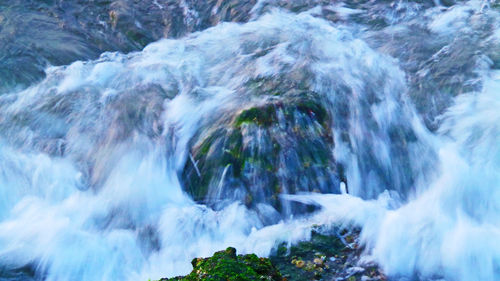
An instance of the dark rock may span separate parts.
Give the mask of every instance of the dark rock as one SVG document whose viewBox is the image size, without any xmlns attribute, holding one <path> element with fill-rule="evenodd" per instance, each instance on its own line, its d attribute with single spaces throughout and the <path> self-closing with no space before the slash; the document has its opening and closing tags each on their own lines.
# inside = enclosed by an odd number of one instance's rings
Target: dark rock
<svg viewBox="0 0 500 281">
<path fill-rule="evenodd" d="M 289 202 L 280 199 L 279 194 L 292 194 L 303 191 L 309 192 L 314 191 L 326 193 L 339 192 L 339 182 L 334 158 L 331 152 L 334 144 L 329 126 L 331 119 L 319 97 L 314 92 L 300 92 L 272 93 L 273 98 L 263 104 L 253 106 L 234 113 L 229 122 L 223 122 L 211 128 L 210 133 L 194 138 L 191 152 L 192 156 L 186 163 L 182 176 L 184 186 L 194 199 L 216 208 L 224 206 L 226 202 L 237 200 L 251 207 L 261 203 L 269 203 L 282 214 L 289 214 L 291 210 Z"/>
<path fill-rule="evenodd" d="M 216 0 L 204 1 L 149 0 L 138 1 L 134 0 L 60 1 L 14 0 L 0 3 L 0 93 L 16 87 L 21 88 L 31 85 L 44 77 L 44 70 L 47 65 L 65 65 L 77 60 L 95 59 L 102 53 L 108 51 L 130 52 L 140 50 L 149 43 L 164 38 L 177 38 L 215 25 L 222 21 L 232 21 L 243 22 L 249 19 L 251 10 L 256 1 Z"/>
<path fill-rule="evenodd" d="M 372 278 L 368 280 L 386 280 L 385 276 L 375 264 L 360 264 L 359 262 L 362 249 L 358 246 L 359 234 L 359 230 L 349 230 L 336 228 L 328 230 L 318 227 L 312 234 L 310 241 L 301 242 L 288 248 L 286 244 L 282 244 L 270 258 L 272 262 L 280 271 L 285 278 L 290 281 L 323 280 L 347 280 L 351 281 L 361 280 L 363 275 Z"/>
<path fill-rule="evenodd" d="M 13 268 L 5 265 L 0 266 L 0 280 L 5 281 L 18 281 L 16 280 L 31 281 L 40 280 L 42 276 L 38 276 L 35 270 L 36 266 L 35 264 L 29 264 L 27 265 Z"/>
</svg>

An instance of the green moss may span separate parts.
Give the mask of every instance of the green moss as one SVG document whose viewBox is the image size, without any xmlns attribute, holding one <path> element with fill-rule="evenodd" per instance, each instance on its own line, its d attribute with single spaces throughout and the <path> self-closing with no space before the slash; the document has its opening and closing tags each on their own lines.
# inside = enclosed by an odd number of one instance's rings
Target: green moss
<svg viewBox="0 0 500 281">
<path fill-rule="evenodd" d="M 221 166 L 225 167 L 231 165 L 233 172 L 234 177 L 240 177 L 242 171 L 244 167 L 245 162 L 242 156 L 242 135 L 240 130 L 233 130 L 228 137 L 224 145 L 224 153 L 221 160 Z"/>
<path fill-rule="evenodd" d="M 281 274 L 276 269 L 267 258 L 258 258 L 255 254 L 245 255 L 236 255 L 236 250 L 230 247 L 224 251 L 216 252 L 212 257 L 206 258 L 197 258 L 192 260 L 193 270 L 189 275 L 182 277 L 177 277 L 169 279 L 160 279 L 164 281 L 172 281 L 176 280 L 183 281 L 212 280 L 210 281 L 242 281 L 265 280 L 282 280 Z"/>
<path fill-rule="evenodd" d="M 257 156 L 259 157 L 248 157 L 244 159 L 243 158 L 243 162 L 251 164 L 256 167 L 262 168 L 264 170 L 272 172 L 277 168 L 271 161 L 272 160 L 268 158 L 261 155 Z"/>
<path fill-rule="evenodd" d="M 206 140 L 201 144 L 201 145 L 199 150 L 202 155 L 204 155 L 208 154 L 209 151 L 211 146 L 211 140 L 210 138 Z"/>
<path fill-rule="evenodd" d="M 290 251 L 291 255 L 305 257 L 313 253 L 318 252 L 324 255 L 329 256 L 333 256 L 346 249 L 345 246 L 337 237 L 333 236 L 324 235 L 317 233 L 313 233 L 311 240 L 303 242 L 291 247 Z"/>
<path fill-rule="evenodd" d="M 267 127 L 273 124 L 276 120 L 276 110 L 272 104 L 261 107 L 256 107 L 245 110 L 237 117 L 235 122 L 235 126 L 238 127 L 245 123 L 254 123 L 258 125 Z"/>
</svg>

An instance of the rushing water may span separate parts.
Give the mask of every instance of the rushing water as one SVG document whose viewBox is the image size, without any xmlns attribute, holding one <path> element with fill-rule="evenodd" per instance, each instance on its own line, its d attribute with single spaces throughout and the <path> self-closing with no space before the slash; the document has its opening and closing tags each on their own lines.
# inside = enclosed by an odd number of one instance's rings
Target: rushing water
<svg viewBox="0 0 500 281">
<path fill-rule="evenodd" d="M 11 91 L 0 96 L 0 264 L 7 280 L 33 278 L 39 280 L 144 280 L 188 273 L 192 257 L 206 256 L 227 246 L 236 246 L 240 251 L 268 255 L 277 242 L 307 239 L 312 225 L 340 223 L 362 226 L 362 238 L 366 246 L 366 259 L 377 261 L 391 278 L 409 278 L 459 280 L 499 280 L 500 273 L 500 72 L 491 69 L 498 57 L 478 50 L 469 78 L 463 78 L 463 86 L 471 79 L 477 82 L 467 92 L 450 99 L 450 106 L 437 119 L 438 129 L 431 132 L 414 104 L 426 99 L 415 95 L 415 79 L 427 79 L 425 70 L 445 72 L 437 63 L 444 51 L 456 56 L 453 34 L 470 28 L 491 47 L 500 44 L 499 13 L 489 9 L 486 1 L 474 1 L 449 8 L 437 7 L 424 11 L 416 4 L 400 2 L 399 14 L 380 9 L 394 27 L 383 31 L 394 35 L 412 25 L 402 25 L 418 16 L 437 39 L 430 44 L 442 50 L 418 74 L 411 73 L 410 61 L 418 59 L 418 51 L 412 58 L 397 57 L 396 42 L 377 42 L 378 31 L 365 30 L 362 25 L 348 25 L 341 19 L 361 13 L 345 5 L 329 5 L 327 10 L 336 12 L 340 20 L 333 24 L 320 16 L 326 9 L 315 8 L 299 13 L 269 8 L 281 1 L 260 1 L 253 9 L 252 20 L 244 24 L 224 23 L 178 40 L 163 40 L 150 44 L 143 51 L 126 54 L 106 53 L 95 61 L 77 61 L 67 66 L 49 67 L 44 80 L 22 91 Z M 288 213 L 278 214 L 263 202 L 258 209 L 248 208 L 238 201 L 216 210 L 195 202 L 184 192 L 180 176 L 186 161 L 190 161 L 190 141 L 193 137 L 209 133 L 212 125 L 235 113 L 273 98 L 250 94 L 247 83 L 255 78 L 291 77 L 319 95 L 332 119 L 329 125 L 336 145 L 331 152 L 345 174 L 341 180 L 347 181 L 349 195 L 318 194 L 286 195 L 281 199 L 320 205 L 323 209 L 313 214 L 293 217 Z M 283 221 L 269 225 L 262 211 Z M 470 71 L 447 66 L 446 71 Z"/>
</svg>

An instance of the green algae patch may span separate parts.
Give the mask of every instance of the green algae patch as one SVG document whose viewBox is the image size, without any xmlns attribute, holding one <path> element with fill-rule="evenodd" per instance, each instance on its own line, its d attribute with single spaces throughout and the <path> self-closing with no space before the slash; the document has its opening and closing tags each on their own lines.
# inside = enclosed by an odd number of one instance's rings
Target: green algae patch
<svg viewBox="0 0 500 281">
<path fill-rule="evenodd" d="M 206 258 L 196 258 L 192 260 L 193 270 L 189 275 L 182 277 L 176 277 L 169 279 L 161 279 L 161 281 L 195 281 L 199 280 L 220 281 L 244 281 L 265 280 L 280 281 L 284 280 L 278 270 L 272 264 L 268 258 L 258 258 L 255 254 L 243 255 L 236 255 L 236 249 L 230 247 L 224 251 L 216 252 L 212 257 Z"/>
<path fill-rule="evenodd" d="M 235 126 L 238 127 L 245 123 L 254 123 L 260 126 L 268 127 L 273 124 L 276 120 L 276 110 L 272 104 L 261 107 L 256 107 L 245 110 L 236 118 L 235 122 Z"/>
</svg>

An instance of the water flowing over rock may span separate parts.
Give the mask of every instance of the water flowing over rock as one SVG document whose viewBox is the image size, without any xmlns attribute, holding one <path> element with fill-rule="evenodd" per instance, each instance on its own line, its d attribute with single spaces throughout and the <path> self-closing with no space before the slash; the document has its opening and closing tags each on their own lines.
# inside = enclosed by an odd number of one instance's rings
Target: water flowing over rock
<svg viewBox="0 0 500 281">
<path fill-rule="evenodd" d="M 499 156 L 500 12 L 496 1 L 329 1 L 325 0 L 195 1 L 153 0 L 137 1 L 12 1 L 0 3 L 0 280 L 145 280 L 189 274 L 189 261 L 234 246 L 241 254 L 271 255 L 281 245 L 288 246 L 313 238 L 316 227 L 338 225 L 361 230 L 355 244 L 360 250 L 347 269 L 336 276 L 361 278 L 360 270 L 376 263 L 381 267 L 375 277 L 396 280 L 497 280 L 500 275 L 500 249 L 496 240 L 500 232 Z M 327 261 L 310 258 L 310 268 Z"/>
<path fill-rule="evenodd" d="M 270 82 L 257 80 L 248 82 L 251 86 L 251 91 L 263 98 L 269 98 L 268 102 L 237 112 L 233 118 L 227 115 L 221 117 L 229 120 L 229 124 L 222 122 L 218 126 L 210 128 L 211 134 L 200 134 L 201 140 L 196 143 L 183 171 L 184 186 L 194 198 L 213 206 L 221 206 L 223 201 L 230 203 L 237 199 L 249 206 L 260 207 L 267 211 L 262 204 L 270 202 L 279 212 L 291 214 L 292 208 L 288 200 L 280 200 L 279 195 L 285 193 L 309 192 L 313 191 L 325 193 L 340 192 L 339 187 L 340 181 L 332 151 L 334 145 L 330 127 L 331 121 L 317 94 L 294 89 L 281 94 L 278 87 L 272 87 L 272 93 L 267 93 L 262 89 Z M 301 209 L 294 208 L 296 213 Z"/>
<path fill-rule="evenodd" d="M 201 1 L 143 0 L 145 1 L 122 0 L 71 1 L 57 0 L 39 1 L 35 0 L 15 0 L 0 3 L 0 72 L 0 92 L 15 87 L 28 86 L 44 77 L 44 70 L 47 65 L 65 65 L 77 60 L 95 59 L 104 51 L 116 51 L 127 52 L 139 50 L 150 43 L 166 37 L 177 38 L 192 32 L 205 29 L 224 21 L 246 22 L 255 1 L 217 1 L 213 0 Z"/>
</svg>

